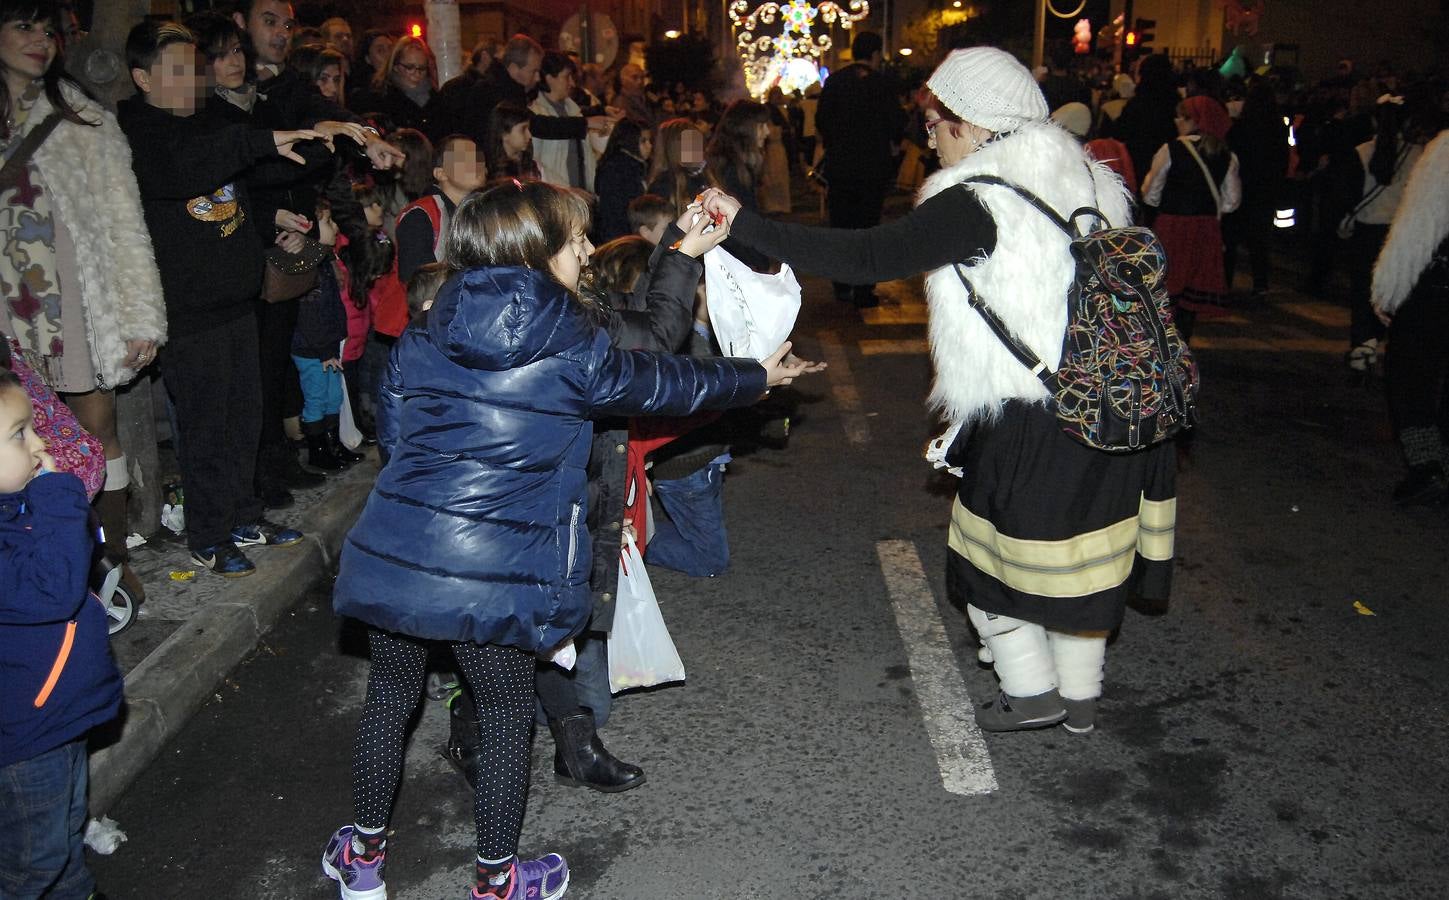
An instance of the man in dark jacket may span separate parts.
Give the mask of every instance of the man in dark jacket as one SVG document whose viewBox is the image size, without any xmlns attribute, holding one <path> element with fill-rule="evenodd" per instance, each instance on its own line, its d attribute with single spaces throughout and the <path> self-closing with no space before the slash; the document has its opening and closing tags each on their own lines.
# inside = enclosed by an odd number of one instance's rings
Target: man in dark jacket
<svg viewBox="0 0 1449 900">
<path fill-rule="evenodd" d="M 829 76 L 820 94 L 815 123 L 825 149 L 821 168 L 829 184 L 826 202 L 832 228 L 868 228 L 879 224 L 885 195 L 894 178 L 896 147 L 902 138 L 907 118 L 890 80 L 879 71 L 883 45 L 879 34 L 861 31 L 852 42 L 853 63 Z M 878 304 L 873 285 L 834 284 L 836 297 L 860 307 L 872 307 Z"/>
<path fill-rule="evenodd" d="M 468 100 L 474 88 L 487 77 L 493 63 L 488 44 L 480 42 L 472 52 L 468 68 L 442 85 L 432 100 L 434 109 L 431 119 L 432 131 L 427 137 L 435 144 L 447 135 L 460 132 L 468 115 Z"/>
<path fill-rule="evenodd" d="M 469 91 L 464 120 L 456 123 L 443 123 L 444 129 L 469 134 L 481 148 L 488 146 L 488 126 L 493 109 L 501 103 L 509 103 L 526 109 L 529 105 L 529 98 L 539 80 L 539 71 L 543 57 L 543 47 L 531 37 L 517 33 L 508 41 L 500 57 L 491 61 L 486 75 L 479 79 Z M 534 140 L 584 140 L 590 130 L 602 131 L 608 129 L 616 119 L 605 116 L 578 117 L 562 116 L 532 116 L 531 133 Z"/>
<path fill-rule="evenodd" d="M 300 162 L 293 144 L 321 136 L 314 132 L 273 132 L 236 125 L 219 128 L 193 116 L 203 83 L 195 67 L 196 47 L 191 33 L 175 23 L 146 21 L 133 28 L 125 49 L 138 96 L 121 102 L 117 118 L 132 147 L 132 161 L 161 277 L 171 337 L 164 355 L 163 378 L 176 410 L 178 459 L 187 493 L 187 538 L 194 562 L 229 578 L 250 575 L 255 569 L 239 546 L 285 546 L 301 542 L 302 533 L 266 523 L 252 483 L 261 423 L 256 308 L 264 267 L 263 246 L 249 219 L 244 187 L 237 177 L 255 163 L 282 155 Z"/>
</svg>

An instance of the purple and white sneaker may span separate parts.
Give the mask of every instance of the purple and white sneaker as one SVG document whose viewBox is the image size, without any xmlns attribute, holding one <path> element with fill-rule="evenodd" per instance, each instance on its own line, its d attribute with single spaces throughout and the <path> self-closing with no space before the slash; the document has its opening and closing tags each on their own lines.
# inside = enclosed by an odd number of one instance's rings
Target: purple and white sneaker
<svg viewBox="0 0 1449 900">
<path fill-rule="evenodd" d="M 378 853 L 374 859 L 367 861 L 355 854 L 353 846 L 354 826 L 346 825 L 337 830 L 329 841 L 321 860 L 322 869 L 325 875 L 338 883 L 342 900 L 386 900 L 387 893 L 383 878 L 385 851 Z"/>
<path fill-rule="evenodd" d="M 480 895 L 474 890 L 469 893 L 470 900 L 521 900 L 556 900 L 564 895 L 569 883 L 569 872 L 567 864 L 563 857 L 554 852 L 540 858 L 530 860 L 516 859 L 510 880 L 508 892 L 500 896 L 493 893 Z"/>
</svg>

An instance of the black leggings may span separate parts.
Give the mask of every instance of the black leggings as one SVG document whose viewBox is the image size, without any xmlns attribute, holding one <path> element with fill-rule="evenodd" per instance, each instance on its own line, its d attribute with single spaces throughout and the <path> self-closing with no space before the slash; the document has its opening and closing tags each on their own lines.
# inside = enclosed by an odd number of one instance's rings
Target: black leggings
<svg viewBox="0 0 1449 900">
<path fill-rule="evenodd" d="M 513 647 L 454 642 L 449 644 L 462 673 L 476 698 L 480 737 L 475 803 L 478 857 L 487 860 L 503 860 L 517 852 L 528 786 L 531 734 L 533 722 L 535 656 Z M 371 659 L 365 706 L 357 731 L 353 769 L 355 824 L 369 829 L 387 826 L 402 775 L 406 728 L 423 695 L 429 642 L 369 627 Z"/>
</svg>

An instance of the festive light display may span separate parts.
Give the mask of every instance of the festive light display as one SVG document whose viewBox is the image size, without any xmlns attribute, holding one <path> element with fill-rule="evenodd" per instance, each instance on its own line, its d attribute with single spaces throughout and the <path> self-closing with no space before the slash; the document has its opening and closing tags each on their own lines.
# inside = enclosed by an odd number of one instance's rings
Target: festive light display
<svg viewBox="0 0 1449 900">
<path fill-rule="evenodd" d="M 786 72 L 793 85 L 803 82 L 805 65 L 818 72 L 817 60 L 834 45 L 829 31 L 836 25 L 847 30 L 870 14 L 868 0 L 850 0 L 846 7 L 830 0 L 816 4 L 800 0 L 789 0 L 784 4 L 771 0 L 752 8 L 751 0 L 734 0 L 729 7 L 729 15 L 736 34 L 736 46 L 743 65 L 748 89 L 754 96 L 761 96 Z M 775 34 L 774 27 L 778 22 L 781 30 Z M 826 30 L 816 31 L 822 24 Z"/>
</svg>

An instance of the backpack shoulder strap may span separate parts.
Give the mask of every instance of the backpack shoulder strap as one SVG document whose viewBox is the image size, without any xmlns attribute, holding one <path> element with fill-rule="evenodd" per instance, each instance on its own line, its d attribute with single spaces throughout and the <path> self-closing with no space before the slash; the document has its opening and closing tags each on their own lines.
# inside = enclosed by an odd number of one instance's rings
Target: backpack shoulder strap
<svg viewBox="0 0 1449 900">
<path fill-rule="evenodd" d="M 1050 390 L 1055 390 L 1054 373 L 1050 372 L 1044 362 L 1011 333 L 1009 329 L 979 295 L 959 264 L 954 264 L 953 268 L 968 293 L 968 302 L 982 317 L 990 329 L 1012 355 Z"/>
<path fill-rule="evenodd" d="M 984 184 L 1004 187 L 1011 190 L 1043 214 L 1072 238 L 1076 236 L 1074 227 L 1055 210 L 1039 197 L 1022 187 L 999 177 L 991 175 L 980 175 L 966 178 L 959 183 L 964 186 L 974 184 Z"/>
</svg>

